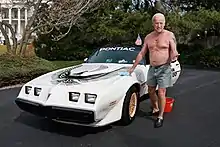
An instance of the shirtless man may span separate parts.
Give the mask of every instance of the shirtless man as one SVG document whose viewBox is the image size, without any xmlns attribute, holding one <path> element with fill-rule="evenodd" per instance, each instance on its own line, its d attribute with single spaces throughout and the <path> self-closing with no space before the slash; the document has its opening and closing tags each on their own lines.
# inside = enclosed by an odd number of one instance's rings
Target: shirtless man
<svg viewBox="0 0 220 147">
<path fill-rule="evenodd" d="M 129 70 L 130 75 L 134 70 L 138 64 L 146 54 L 147 50 L 149 51 L 150 67 L 148 73 L 147 79 L 148 91 L 150 97 L 152 108 L 153 108 L 151 112 L 148 112 L 152 115 L 158 115 L 157 119 L 155 121 L 154 126 L 157 128 L 162 126 L 163 124 L 163 115 L 166 102 L 166 88 L 171 87 L 171 76 L 172 78 L 171 71 L 171 67 L 170 63 L 175 60 L 176 60 L 179 55 L 176 49 L 176 42 L 175 37 L 173 33 L 169 31 L 164 29 L 165 23 L 165 17 L 164 15 L 160 13 L 156 13 L 152 18 L 153 28 L 154 26 L 154 31 L 147 35 L 144 40 L 144 44 L 141 51 L 140 52 L 137 56 L 135 62 L 131 68 Z M 157 98 L 156 90 L 157 84 L 158 86 L 158 97 Z M 158 103 L 158 98 L 159 96 L 159 106 Z"/>
</svg>

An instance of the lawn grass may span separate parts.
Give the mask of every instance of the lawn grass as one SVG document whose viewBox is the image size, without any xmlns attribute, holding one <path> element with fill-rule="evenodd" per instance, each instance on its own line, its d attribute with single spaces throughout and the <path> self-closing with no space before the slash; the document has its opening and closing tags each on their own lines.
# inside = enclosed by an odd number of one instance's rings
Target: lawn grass
<svg viewBox="0 0 220 147">
<path fill-rule="evenodd" d="M 26 50 L 25 55 L 30 57 L 31 56 L 35 56 L 35 51 L 34 47 L 30 44 L 31 45 L 28 45 Z M 0 55 L 1 55 L 7 52 L 7 48 L 6 45 L 0 45 Z M 19 46 L 18 44 L 17 51 L 17 55 L 19 52 Z"/>
<path fill-rule="evenodd" d="M 0 55 L 4 54 L 7 50 L 6 46 L 4 45 L 0 45 Z"/>
</svg>

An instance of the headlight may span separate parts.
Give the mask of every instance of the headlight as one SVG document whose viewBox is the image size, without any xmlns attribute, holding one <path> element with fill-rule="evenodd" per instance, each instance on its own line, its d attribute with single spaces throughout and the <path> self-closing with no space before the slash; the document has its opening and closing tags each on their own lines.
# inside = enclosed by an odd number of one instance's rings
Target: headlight
<svg viewBox="0 0 220 147">
<path fill-rule="evenodd" d="M 35 96 L 39 96 L 42 89 L 40 88 L 36 88 L 35 86 L 34 90 L 34 94 Z"/>
<path fill-rule="evenodd" d="M 80 93 L 76 92 L 69 92 L 69 100 L 72 101 L 77 102 L 80 96 Z"/>
<path fill-rule="evenodd" d="M 25 93 L 28 94 L 29 94 L 32 88 L 31 86 L 25 86 Z"/>
<path fill-rule="evenodd" d="M 98 95 L 94 94 L 85 93 L 85 102 L 88 103 L 94 104 L 96 100 L 97 96 Z"/>
</svg>

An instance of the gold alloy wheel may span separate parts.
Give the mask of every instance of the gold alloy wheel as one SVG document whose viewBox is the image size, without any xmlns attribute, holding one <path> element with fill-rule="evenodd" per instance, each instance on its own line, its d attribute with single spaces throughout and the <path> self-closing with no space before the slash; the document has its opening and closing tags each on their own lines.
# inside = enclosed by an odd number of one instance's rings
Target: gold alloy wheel
<svg viewBox="0 0 220 147">
<path fill-rule="evenodd" d="M 131 96 L 129 107 L 129 114 L 130 118 L 134 117 L 136 111 L 137 103 L 137 94 L 135 93 L 134 92 Z"/>
</svg>

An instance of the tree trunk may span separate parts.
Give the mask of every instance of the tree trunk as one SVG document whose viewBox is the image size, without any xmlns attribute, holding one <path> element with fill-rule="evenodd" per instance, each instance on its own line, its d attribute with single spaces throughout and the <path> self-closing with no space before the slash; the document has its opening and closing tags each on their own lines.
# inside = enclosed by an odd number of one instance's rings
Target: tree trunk
<svg viewBox="0 0 220 147">
<path fill-rule="evenodd" d="M 23 32 L 21 40 L 20 40 L 19 53 L 20 57 L 22 54 L 21 55 L 22 51 L 22 50 L 25 38 L 26 34 L 26 27 Z"/>
<path fill-rule="evenodd" d="M 25 56 L 26 48 L 27 48 L 28 40 L 32 33 L 31 26 L 33 25 L 34 21 L 36 18 L 37 12 L 39 9 L 40 5 L 42 1 L 43 0 L 38 0 L 34 8 L 34 11 L 29 21 L 28 22 L 28 23 L 25 29 L 24 30 L 23 35 L 21 41 L 20 47 L 19 48 L 19 52 L 20 56 Z"/>
<path fill-rule="evenodd" d="M 26 31 L 23 42 L 22 41 L 21 55 L 21 56 L 25 56 L 26 51 L 28 43 L 28 41 L 31 35 L 31 31 L 29 30 L 30 31 Z"/>
<path fill-rule="evenodd" d="M 17 45 L 17 41 L 16 37 L 15 32 L 11 25 L 5 22 L 2 22 L 2 24 L 6 26 L 8 28 L 9 28 L 12 35 L 13 47 L 14 48 L 11 48 L 13 54 L 16 55 Z"/>
<path fill-rule="evenodd" d="M 3 27 L 3 24 L 4 23 L 0 22 L 0 29 L 5 39 L 5 41 L 7 48 L 7 52 L 10 53 L 11 52 L 11 48 L 10 41 L 8 37 L 8 35 L 6 31 Z"/>
</svg>

